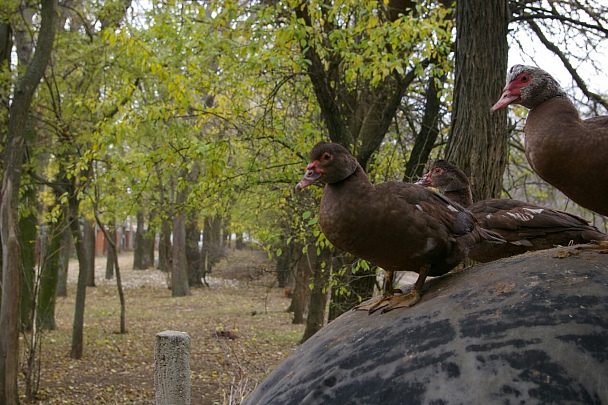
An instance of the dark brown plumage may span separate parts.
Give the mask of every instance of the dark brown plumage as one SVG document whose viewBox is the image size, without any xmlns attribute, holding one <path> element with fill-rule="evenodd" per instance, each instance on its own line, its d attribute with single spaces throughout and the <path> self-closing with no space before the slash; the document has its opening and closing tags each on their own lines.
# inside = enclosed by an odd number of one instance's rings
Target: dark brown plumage
<svg viewBox="0 0 608 405">
<path fill-rule="evenodd" d="M 491 109 L 491 113 L 510 104 L 519 104 L 529 109 L 525 129 L 526 156 L 533 170 L 543 179 L 561 191 L 572 200 L 584 207 L 603 215 L 608 215 L 608 115 L 582 120 L 576 108 L 554 78 L 540 68 L 515 64 L 509 72 L 505 89 L 501 98 Z"/>
<path fill-rule="evenodd" d="M 469 254 L 471 259 L 481 262 L 486 262 L 523 253 L 529 251 L 546 249 L 561 245 L 588 243 L 592 241 L 607 240 L 607 236 L 582 218 L 566 212 L 543 207 L 512 199 L 489 199 L 473 203 L 469 179 L 464 172 L 451 162 L 440 160 L 432 164 L 429 171 L 418 184 L 435 187 L 445 196 L 467 208 L 478 220 L 482 227 L 497 233 L 509 243 L 500 245 L 483 242 L 471 248 Z"/>
<path fill-rule="evenodd" d="M 296 192 L 316 182 L 325 183 L 319 216 L 319 223 L 327 239 L 336 247 L 383 268 L 386 272 L 386 287 L 383 296 L 377 301 L 354 308 L 367 309 L 370 313 L 382 308 L 383 312 L 400 307 L 412 306 L 419 301 L 423 284 L 427 276 L 438 276 L 448 272 L 466 258 L 469 248 L 484 239 L 500 243 L 504 242 L 494 234 L 479 227 L 474 216 L 459 205 L 424 187 L 400 182 L 390 182 L 373 185 L 355 158 L 343 147 L 335 143 L 320 142 L 312 149 L 306 174 L 296 187 Z M 393 272 L 406 270 L 418 273 L 419 277 L 410 293 L 396 296 L 392 284 Z"/>
</svg>

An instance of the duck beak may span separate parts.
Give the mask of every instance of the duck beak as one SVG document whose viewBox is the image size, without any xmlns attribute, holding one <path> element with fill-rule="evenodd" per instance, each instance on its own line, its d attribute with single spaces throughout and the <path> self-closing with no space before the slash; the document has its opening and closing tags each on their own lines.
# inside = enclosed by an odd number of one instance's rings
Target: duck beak
<svg viewBox="0 0 608 405">
<path fill-rule="evenodd" d="M 425 186 L 432 186 L 431 175 L 430 177 L 430 172 L 426 174 L 420 180 L 414 183 L 415 184 Z"/>
<path fill-rule="evenodd" d="M 298 193 L 304 188 L 314 183 L 319 180 L 322 176 L 323 172 L 315 166 L 309 165 L 305 174 L 301 181 L 296 185 L 295 192 Z"/>
<path fill-rule="evenodd" d="M 520 91 L 514 91 L 508 88 L 506 88 L 498 102 L 492 106 L 490 110 L 490 114 L 492 114 L 496 111 L 516 101 L 520 98 Z"/>
</svg>

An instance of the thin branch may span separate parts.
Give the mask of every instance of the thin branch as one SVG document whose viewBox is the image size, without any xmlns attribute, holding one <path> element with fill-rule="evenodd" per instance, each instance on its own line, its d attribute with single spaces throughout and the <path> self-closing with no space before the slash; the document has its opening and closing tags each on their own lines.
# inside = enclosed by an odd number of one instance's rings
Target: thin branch
<svg viewBox="0 0 608 405">
<path fill-rule="evenodd" d="M 526 13 L 518 16 L 514 16 L 511 21 L 524 21 L 529 23 L 540 20 L 548 20 L 559 21 L 567 23 L 571 23 L 573 25 L 591 30 L 596 31 L 605 35 L 608 35 L 608 30 L 600 25 L 590 24 L 580 20 L 557 14 L 543 14 L 545 13 L 533 14 Z"/>
<path fill-rule="evenodd" d="M 529 26 L 536 34 L 543 45 L 549 50 L 558 56 L 580 89 L 587 98 L 603 106 L 608 112 L 608 102 L 599 95 L 589 90 L 586 84 L 572 65 L 569 60 L 559 47 L 549 40 L 544 34 L 538 25 L 533 21 L 528 21 Z"/>
</svg>

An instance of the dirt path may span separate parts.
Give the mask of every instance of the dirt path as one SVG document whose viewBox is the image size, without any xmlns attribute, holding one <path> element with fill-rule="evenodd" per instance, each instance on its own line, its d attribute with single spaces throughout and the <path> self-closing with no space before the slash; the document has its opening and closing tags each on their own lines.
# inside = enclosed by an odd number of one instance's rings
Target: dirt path
<svg viewBox="0 0 608 405">
<path fill-rule="evenodd" d="M 56 312 L 58 330 L 47 332 L 43 335 L 39 399 L 38 404 L 154 404 L 154 386 L 153 367 L 155 334 L 165 330 L 187 331 L 191 339 L 191 368 L 192 404 L 223 404 L 240 402 L 239 398 L 249 391 L 296 348 L 304 326 L 291 324 L 291 315 L 285 311 L 290 302 L 273 283 L 272 266 L 262 251 L 234 251 L 208 278 L 211 288 L 193 289 L 190 297 L 173 298 L 167 286 L 166 275 L 158 270 L 132 270 L 132 253 L 120 254 L 120 263 L 127 305 L 127 334 L 118 334 L 120 310 L 115 280 L 105 280 L 105 257 L 96 257 L 96 287 L 88 287 L 85 320 L 85 347 L 83 359 L 77 361 L 69 358 L 75 289 L 78 266 L 76 261 L 72 261 L 69 271 L 68 298 L 58 298 Z"/>
</svg>

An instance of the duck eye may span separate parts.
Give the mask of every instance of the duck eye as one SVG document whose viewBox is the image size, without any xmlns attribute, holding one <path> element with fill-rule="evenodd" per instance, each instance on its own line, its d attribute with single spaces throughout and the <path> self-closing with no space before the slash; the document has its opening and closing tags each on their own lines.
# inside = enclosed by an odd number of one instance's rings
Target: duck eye
<svg viewBox="0 0 608 405">
<path fill-rule="evenodd" d="M 435 168 L 434 171 L 435 174 L 437 174 L 441 173 L 442 170 L 439 168 Z"/>
<path fill-rule="evenodd" d="M 333 156 L 329 153 L 327 152 L 323 154 L 321 158 L 322 161 L 327 161 L 331 160 Z"/>
<path fill-rule="evenodd" d="M 524 83 L 529 81 L 529 76 L 527 75 L 522 75 L 521 78 L 521 82 L 525 82 Z"/>
</svg>

